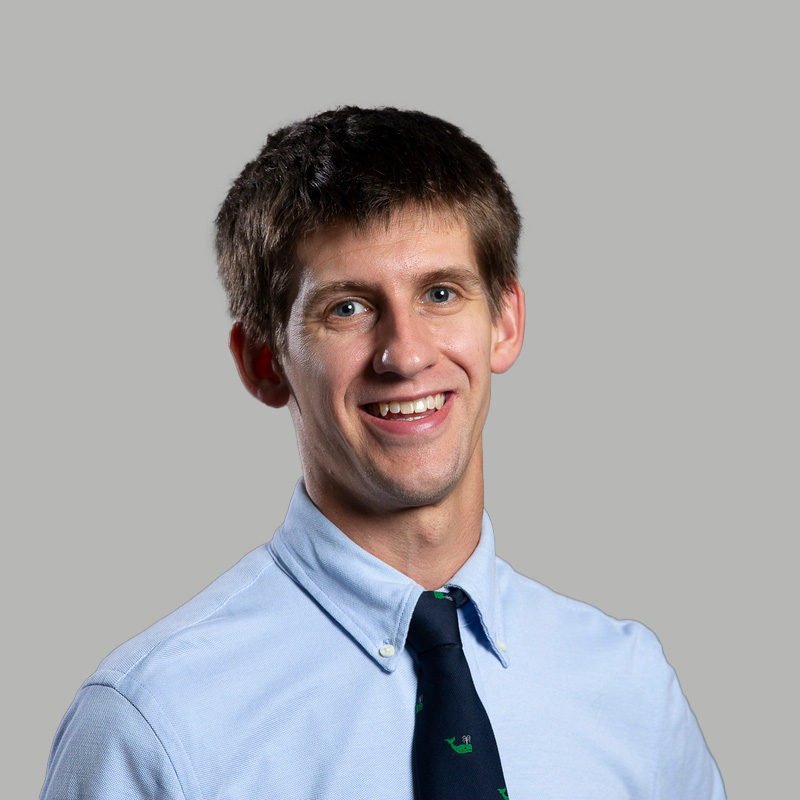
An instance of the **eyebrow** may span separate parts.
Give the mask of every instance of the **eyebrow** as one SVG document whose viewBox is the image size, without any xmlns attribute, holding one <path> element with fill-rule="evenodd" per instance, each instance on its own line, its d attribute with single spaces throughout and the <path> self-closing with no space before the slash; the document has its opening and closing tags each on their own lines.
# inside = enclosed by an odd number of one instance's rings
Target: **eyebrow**
<svg viewBox="0 0 800 800">
<path fill-rule="evenodd" d="M 347 294 L 358 294 L 380 292 L 384 286 L 383 282 L 359 281 L 338 281 L 319 285 L 310 293 L 304 305 L 306 309 L 312 308 L 340 295 Z M 452 283 L 460 285 L 469 290 L 483 288 L 483 281 L 481 276 L 472 269 L 456 266 L 433 269 L 416 276 L 418 287 L 440 283 Z"/>
</svg>

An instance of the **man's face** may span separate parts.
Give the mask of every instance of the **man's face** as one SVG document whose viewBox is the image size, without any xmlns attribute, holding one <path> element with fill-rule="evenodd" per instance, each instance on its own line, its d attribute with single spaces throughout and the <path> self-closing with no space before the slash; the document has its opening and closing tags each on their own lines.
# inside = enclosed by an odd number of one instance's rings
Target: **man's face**
<svg viewBox="0 0 800 800">
<path fill-rule="evenodd" d="M 441 502 L 457 488 L 482 492 L 481 433 L 489 405 L 491 372 L 506 370 L 516 355 L 499 354 L 504 336 L 503 321 L 493 324 L 483 283 L 466 226 L 409 211 L 387 227 L 378 225 L 356 234 L 344 226 L 331 227 L 310 237 L 298 251 L 301 273 L 298 292 L 290 311 L 285 346 L 277 360 L 290 389 L 289 405 L 294 421 L 306 482 L 312 499 L 323 509 L 379 513 Z"/>
</svg>

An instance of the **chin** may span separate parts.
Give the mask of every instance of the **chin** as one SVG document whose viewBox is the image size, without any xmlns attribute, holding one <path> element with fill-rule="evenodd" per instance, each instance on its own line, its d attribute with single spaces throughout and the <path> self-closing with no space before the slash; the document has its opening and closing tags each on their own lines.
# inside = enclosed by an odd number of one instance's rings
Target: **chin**
<svg viewBox="0 0 800 800">
<path fill-rule="evenodd" d="M 456 469 L 448 474 L 433 476 L 429 475 L 421 476 L 416 481 L 401 480 L 383 475 L 373 475 L 372 485 L 376 488 L 374 496 L 381 498 L 380 504 L 385 510 L 405 508 L 414 508 L 438 504 L 450 495 L 457 485 L 462 476 Z"/>
</svg>

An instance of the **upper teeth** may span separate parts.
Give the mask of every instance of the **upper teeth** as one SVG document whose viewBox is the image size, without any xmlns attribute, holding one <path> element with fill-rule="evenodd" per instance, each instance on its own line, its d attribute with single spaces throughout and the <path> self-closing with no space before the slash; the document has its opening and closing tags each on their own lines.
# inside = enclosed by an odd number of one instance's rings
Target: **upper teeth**
<svg viewBox="0 0 800 800">
<path fill-rule="evenodd" d="M 445 397 L 444 393 L 436 393 L 438 394 L 428 396 L 414 400 L 404 401 L 378 402 L 378 407 L 380 415 L 384 417 L 389 413 L 401 413 L 405 415 L 424 412 L 427 410 L 441 409 L 445 402 Z"/>
</svg>

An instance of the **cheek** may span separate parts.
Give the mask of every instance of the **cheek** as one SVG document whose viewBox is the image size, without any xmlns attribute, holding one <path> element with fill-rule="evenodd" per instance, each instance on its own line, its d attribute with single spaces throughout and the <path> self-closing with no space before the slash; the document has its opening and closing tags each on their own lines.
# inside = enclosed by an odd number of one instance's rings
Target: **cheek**
<svg viewBox="0 0 800 800">
<path fill-rule="evenodd" d="M 351 336 L 326 339 L 317 343 L 313 349 L 313 355 L 309 355 L 309 365 L 317 378 L 337 387 L 344 392 L 353 384 L 355 380 L 361 377 L 371 368 L 375 352 L 373 344 L 368 336 Z"/>
<path fill-rule="evenodd" d="M 357 378 L 363 373 L 365 363 L 371 363 L 370 351 L 366 343 L 361 342 L 324 339 L 311 342 L 298 342 L 298 346 L 292 349 L 290 363 L 292 368 L 287 370 L 287 376 L 297 395 L 302 406 L 303 399 L 314 401 L 319 412 L 325 407 L 332 407 L 335 411 L 343 407 L 343 402 L 349 391 L 355 387 Z"/>
<path fill-rule="evenodd" d="M 441 331 L 441 337 L 439 343 L 440 350 L 452 361 L 462 367 L 466 372 L 471 373 L 489 370 L 491 347 L 491 331 L 480 325 L 464 323 Z"/>
</svg>

